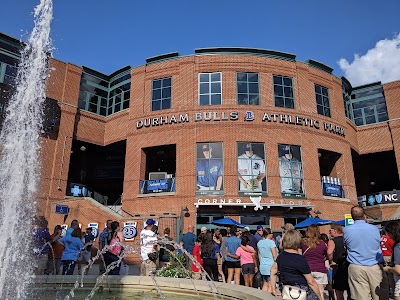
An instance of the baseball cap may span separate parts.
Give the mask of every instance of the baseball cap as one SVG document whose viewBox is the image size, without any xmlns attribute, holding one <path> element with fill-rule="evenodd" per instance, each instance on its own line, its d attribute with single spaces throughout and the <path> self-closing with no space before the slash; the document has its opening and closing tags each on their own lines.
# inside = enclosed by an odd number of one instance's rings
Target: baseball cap
<svg viewBox="0 0 400 300">
<path fill-rule="evenodd" d="M 250 231 L 250 229 L 247 225 L 245 228 L 244 226 L 243 232 L 248 231 Z"/>
<path fill-rule="evenodd" d="M 282 146 L 282 153 L 285 154 L 290 154 L 290 146 L 288 145 L 284 145 L 286 146 Z"/>
<path fill-rule="evenodd" d="M 155 220 L 150 218 L 150 220 L 149 218 L 146 222 L 147 226 L 152 225 L 156 224 L 155 223 Z"/>
<path fill-rule="evenodd" d="M 202 147 L 202 151 L 209 151 L 209 145 L 207 144 L 203 144 Z"/>
<path fill-rule="evenodd" d="M 285 225 L 281 227 L 282 229 L 289 230 L 293 230 L 294 228 L 293 224 L 289 223 L 286 223 Z"/>
<path fill-rule="evenodd" d="M 201 226 L 201 232 L 206 231 L 207 231 L 207 227 L 203 226 L 202 228 Z"/>
<path fill-rule="evenodd" d="M 251 151 L 251 145 L 252 144 L 249 143 L 245 144 L 243 148 L 244 148 L 245 151 Z"/>
<path fill-rule="evenodd" d="M 263 226 L 259 225 L 257 226 L 257 230 L 263 230 Z"/>
</svg>

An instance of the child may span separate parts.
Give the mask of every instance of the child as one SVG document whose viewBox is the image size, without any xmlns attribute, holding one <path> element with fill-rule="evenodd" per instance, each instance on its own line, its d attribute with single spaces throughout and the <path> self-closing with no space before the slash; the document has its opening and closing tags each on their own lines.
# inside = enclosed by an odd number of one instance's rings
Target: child
<svg viewBox="0 0 400 300">
<path fill-rule="evenodd" d="M 193 249 L 193 253 L 192 253 L 194 257 L 197 261 L 197 263 L 194 262 L 192 265 L 193 279 L 197 280 L 201 280 L 202 278 L 202 271 L 199 265 L 199 267 L 196 265 L 199 264 L 202 266 L 203 262 L 201 256 L 201 244 L 202 240 L 199 236 L 195 242 L 195 245 Z"/>
</svg>

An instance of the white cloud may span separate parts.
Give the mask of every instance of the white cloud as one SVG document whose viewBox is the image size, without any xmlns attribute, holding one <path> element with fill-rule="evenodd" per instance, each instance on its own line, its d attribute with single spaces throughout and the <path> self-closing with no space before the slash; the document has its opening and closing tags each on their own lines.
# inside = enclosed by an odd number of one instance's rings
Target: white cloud
<svg viewBox="0 0 400 300">
<path fill-rule="evenodd" d="M 338 61 L 339 65 L 346 77 L 354 87 L 378 81 L 383 83 L 400 80 L 400 33 L 392 39 L 385 39 L 377 42 L 374 48 L 368 50 L 365 55 L 354 54 L 354 61 L 349 63 L 346 59 L 342 58 Z"/>
</svg>

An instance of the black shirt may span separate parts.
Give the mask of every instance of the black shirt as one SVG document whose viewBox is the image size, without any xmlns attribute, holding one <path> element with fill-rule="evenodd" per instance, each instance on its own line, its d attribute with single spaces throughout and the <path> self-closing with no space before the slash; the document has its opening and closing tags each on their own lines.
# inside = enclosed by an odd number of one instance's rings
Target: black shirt
<svg viewBox="0 0 400 300">
<path fill-rule="evenodd" d="M 278 271 L 280 272 L 281 277 L 280 277 L 284 285 L 307 285 L 307 282 L 303 274 L 310 274 L 311 271 L 305 257 L 299 254 L 291 253 L 284 251 L 282 251 L 277 258 Z"/>
</svg>

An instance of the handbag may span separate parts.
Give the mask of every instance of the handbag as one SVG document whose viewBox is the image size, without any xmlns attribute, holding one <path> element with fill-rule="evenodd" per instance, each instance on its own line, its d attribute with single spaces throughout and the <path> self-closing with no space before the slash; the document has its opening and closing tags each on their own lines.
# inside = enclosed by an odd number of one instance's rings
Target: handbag
<svg viewBox="0 0 400 300">
<path fill-rule="evenodd" d="M 254 276 L 253 281 L 253 288 L 262 289 L 263 283 L 263 279 L 261 274 L 260 271 L 257 271 Z"/>
<path fill-rule="evenodd" d="M 159 252 L 157 251 L 155 251 L 148 254 L 149 261 L 150 260 L 154 262 L 158 259 L 159 256 Z"/>
<path fill-rule="evenodd" d="M 285 285 L 283 286 L 282 295 L 282 299 L 285 300 L 306 300 L 307 296 L 307 291 L 305 291 L 305 290 L 295 286 Z"/>
</svg>

